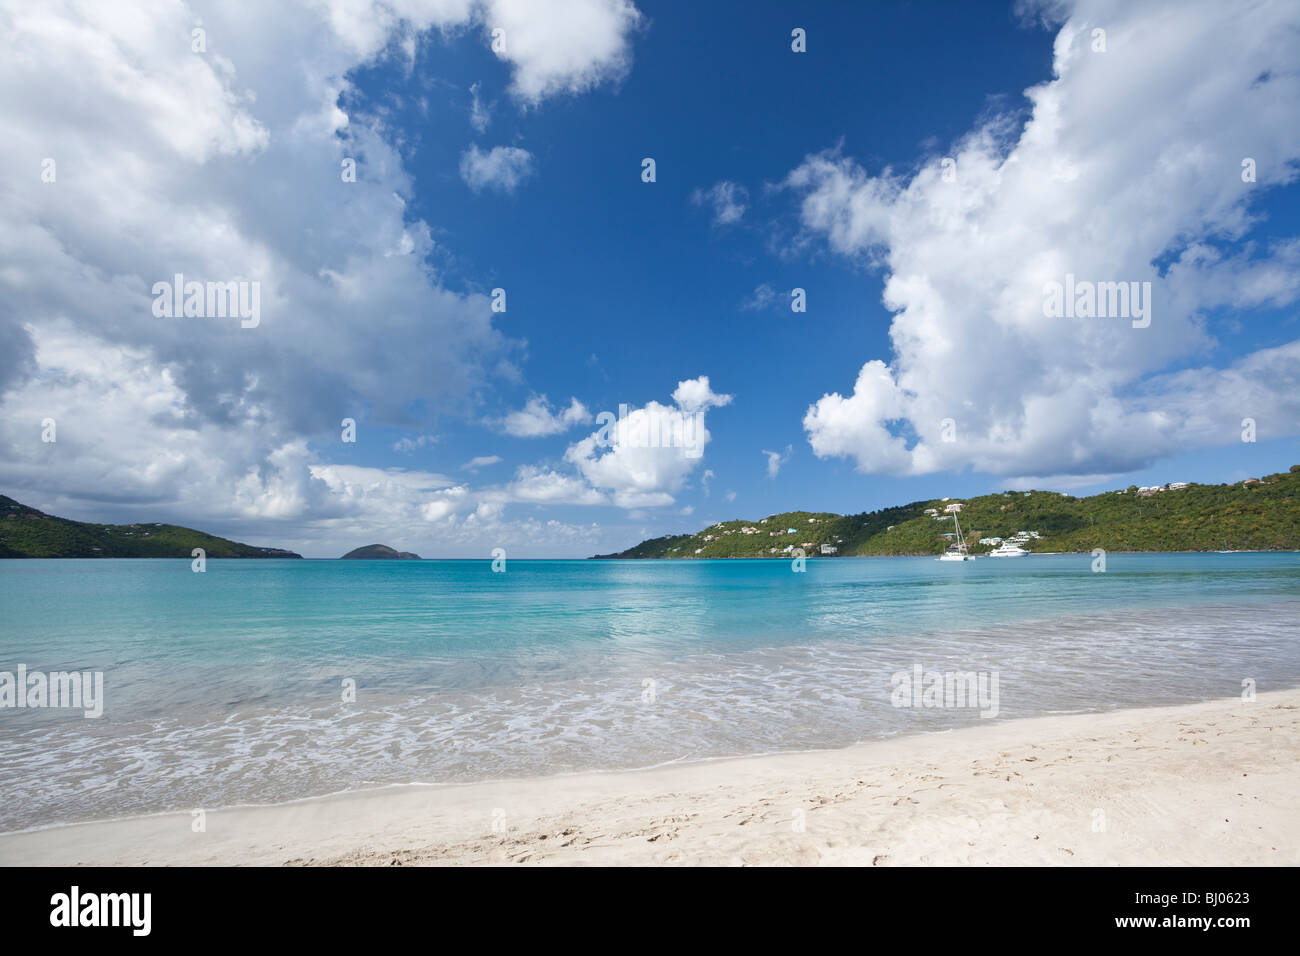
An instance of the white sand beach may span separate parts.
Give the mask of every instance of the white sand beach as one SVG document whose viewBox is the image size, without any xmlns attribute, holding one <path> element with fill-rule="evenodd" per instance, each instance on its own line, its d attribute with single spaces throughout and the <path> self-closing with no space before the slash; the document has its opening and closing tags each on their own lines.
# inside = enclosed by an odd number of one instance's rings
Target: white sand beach
<svg viewBox="0 0 1300 956">
<path fill-rule="evenodd" d="M 455 786 L 389 788 L 271 806 L 206 811 L 205 832 L 194 832 L 190 812 L 61 827 L 0 837 L 0 863 L 8 865 L 90 864 L 425 865 L 467 864 L 798 865 L 1300 865 L 1300 689 L 1262 694 L 1251 703 L 1235 699 L 1181 706 L 1008 721 L 945 733 L 897 738 L 834 751 L 731 759 L 634 771 Z"/>
</svg>

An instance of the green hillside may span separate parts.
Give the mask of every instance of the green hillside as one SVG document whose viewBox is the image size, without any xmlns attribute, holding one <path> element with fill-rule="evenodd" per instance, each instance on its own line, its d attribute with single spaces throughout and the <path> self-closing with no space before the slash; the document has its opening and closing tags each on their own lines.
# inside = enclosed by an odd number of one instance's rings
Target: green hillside
<svg viewBox="0 0 1300 956">
<path fill-rule="evenodd" d="M 48 515 L 5 496 L 0 496 L 0 558 L 191 558 L 192 548 L 203 548 L 208 558 L 301 558 L 297 553 L 281 549 L 250 546 L 180 526 L 154 523 L 118 525 L 84 523 Z"/>
<path fill-rule="evenodd" d="M 987 552 L 995 546 L 977 544 L 980 538 L 1006 538 L 1025 531 L 1040 535 L 1024 546 L 1032 552 L 1149 551 L 1300 550 L 1300 468 L 1299 464 L 1287 472 L 1227 485 L 1190 485 L 1184 488 L 1141 493 L 1136 486 L 1082 498 L 1048 491 L 1013 491 L 962 499 L 961 528 L 973 554 Z M 929 500 L 867 513 L 846 516 L 816 512 L 788 512 L 757 520 L 725 521 L 692 535 L 675 535 L 647 540 L 626 551 L 596 558 L 706 558 L 789 557 L 784 548 L 805 546 L 808 555 L 819 555 L 822 544 L 836 548 L 838 556 L 940 554 L 950 541 L 940 535 L 953 530 L 951 517 L 938 519 L 924 513 L 928 508 L 943 513 L 950 500 Z"/>
</svg>

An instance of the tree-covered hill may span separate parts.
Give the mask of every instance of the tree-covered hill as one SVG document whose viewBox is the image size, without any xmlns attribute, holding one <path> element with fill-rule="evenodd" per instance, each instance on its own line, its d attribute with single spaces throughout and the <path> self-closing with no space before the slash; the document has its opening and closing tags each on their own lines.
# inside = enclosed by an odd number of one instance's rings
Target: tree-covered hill
<svg viewBox="0 0 1300 956">
<path fill-rule="evenodd" d="M 1300 468 L 1299 464 L 1287 472 L 1230 484 L 1142 490 L 1135 486 L 1082 498 L 1049 491 L 1013 491 L 961 499 L 960 523 L 972 554 L 990 551 L 995 545 L 978 543 L 981 538 L 1008 538 L 1022 532 L 1038 533 L 1025 547 L 1033 552 L 1147 551 L 1300 550 Z M 761 519 L 725 521 L 692 535 L 675 535 L 647 540 L 621 553 L 595 556 L 599 558 L 699 558 L 790 557 L 786 549 L 803 547 L 809 556 L 820 555 L 823 544 L 835 548 L 838 556 L 940 554 L 950 542 L 941 535 L 953 532 L 953 520 L 942 513 L 957 499 L 931 500 L 850 516 L 812 512 L 788 512 Z M 939 512 L 940 518 L 926 514 L 928 508 Z"/>
<path fill-rule="evenodd" d="M 343 555 L 341 559 L 348 560 L 420 560 L 420 556 L 411 552 L 398 551 L 388 546 L 381 544 L 374 544 L 354 549 Z"/>
<path fill-rule="evenodd" d="M 5 496 L 0 496 L 0 558 L 190 558 L 193 548 L 203 548 L 209 558 L 301 558 L 297 553 L 281 549 L 251 546 L 176 525 L 151 523 L 124 525 L 110 525 L 79 522 L 46 514 Z"/>
</svg>

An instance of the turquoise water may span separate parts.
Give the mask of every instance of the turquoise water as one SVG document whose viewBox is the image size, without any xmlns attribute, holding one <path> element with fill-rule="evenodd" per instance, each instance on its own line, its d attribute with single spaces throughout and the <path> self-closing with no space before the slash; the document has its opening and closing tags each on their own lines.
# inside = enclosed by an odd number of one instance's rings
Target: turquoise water
<svg viewBox="0 0 1300 956">
<path fill-rule="evenodd" d="M 169 809 L 216 808 L 403 782 L 437 783 L 656 764 L 674 760 L 846 745 L 855 741 L 979 722 L 974 709 L 897 708 L 891 702 L 891 675 L 914 667 L 998 672 L 999 720 L 1055 712 L 1155 705 L 1239 694 L 1247 678 L 1264 690 L 1300 684 L 1300 554 L 1108 555 L 1106 573 L 1093 573 L 1091 555 L 1068 555 L 942 563 L 927 558 L 813 559 L 801 575 L 786 561 L 510 562 L 502 574 L 485 561 L 208 561 L 206 573 L 192 573 L 188 560 L 0 561 L 0 670 L 104 672 L 104 717 L 90 720 L 73 710 L 0 708 L 0 831 Z M 343 701 L 343 681 L 356 681 L 356 701 Z"/>
</svg>

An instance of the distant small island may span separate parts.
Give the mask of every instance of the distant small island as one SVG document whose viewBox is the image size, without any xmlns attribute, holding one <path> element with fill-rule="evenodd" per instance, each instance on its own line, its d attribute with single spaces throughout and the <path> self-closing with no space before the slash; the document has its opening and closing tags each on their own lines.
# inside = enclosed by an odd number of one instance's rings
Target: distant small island
<svg viewBox="0 0 1300 956">
<path fill-rule="evenodd" d="M 373 544 L 355 549 L 340 557 L 341 559 L 380 560 L 384 559 L 391 560 L 421 560 L 420 556 L 414 553 L 398 551 L 383 544 Z"/>
<path fill-rule="evenodd" d="M 181 526 L 157 523 L 140 523 L 116 525 L 81 522 L 49 515 L 0 494 L 0 558 L 191 558 L 193 549 L 202 548 L 208 558 L 279 558 L 300 559 L 301 555 L 285 549 L 252 546 Z"/>
</svg>

